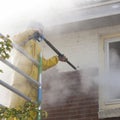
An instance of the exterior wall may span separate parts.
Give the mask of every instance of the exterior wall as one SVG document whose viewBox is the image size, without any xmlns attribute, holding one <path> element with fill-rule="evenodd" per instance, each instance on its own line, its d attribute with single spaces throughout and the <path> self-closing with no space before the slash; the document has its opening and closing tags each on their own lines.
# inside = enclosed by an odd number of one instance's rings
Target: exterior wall
<svg viewBox="0 0 120 120">
<path fill-rule="evenodd" d="M 55 71 L 49 72 L 47 72 L 47 75 L 43 75 L 43 94 L 42 109 L 46 110 L 48 112 L 48 116 L 47 120 L 119 120 L 120 118 L 115 118 L 99 119 L 98 116 L 98 87 L 97 85 L 93 83 L 93 86 L 89 88 L 89 91 L 86 91 L 86 92 L 82 90 L 82 72 L 84 71 L 77 71 L 58 73 L 56 70 L 56 73 L 60 75 L 54 75 Z M 61 92 L 66 92 L 66 89 L 69 90 L 67 97 L 63 96 L 67 94 L 64 94 Z M 60 90 L 59 86 L 62 84 L 65 84 L 66 88 L 62 87 Z M 95 75 L 97 75 L 97 69 L 91 69 L 93 70 Z M 55 80 L 56 82 L 61 83 L 55 86 L 58 86 L 54 88 L 55 83 L 54 85 Z M 54 91 L 59 91 L 55 93 L 57 94 L 54 94 Z M 51 101 L 51 96 L 53 101 L 52 103 Z M 89 74 L 86 74 L 86 78 L 87 76 Z M 51 91 L 51 89 L 50 87 L 53 87 Z M 49 84 L 53 84 L 52 86 Z M 68 82 L 67 84 L 65 83 Z M 69 85 L 69 89 L 68 87 Z M 52 91 L 52 93 L 50 92 Z M 44 118 L 43 120 L 45 120 Z"/>
<path fill-rule="evenodd" d="M 51 78 L 49 74 L 47 77 L 48 78 L 43 78 L 44 87 L 43 90 L 44 90 L 43 97 L 43 109 L 47 111 L 48 112 L 48 116 L 47 120 L 98 120 L 98 93 L 97 86 L 91 87 L 89 90 L 93 93 L 86 92 L 86 93 L 82 91 L 81 86 L 81 75 L 80 75 L 82 71 L 75 71 L 73 72 L 59 73 L 58 79 L 57 76 L 54 78 L 54 74 Z M 48 91 L 50 91 L 49 85 L 48 81 L 52 81 L 55 79 L 57 82 L 61 82 L 57 85 L 59 86 L 55 89 L 53 90 L 59 90 L 57 95 L 60 96 L 58 100 L 55 95 L 54 97 L 56 97 L 52 99 L 55 101 L 51 103 L 50 100 L 51 99 L 49 95 L 48 96 Z M 63 88 L 63 93 L 64 92 L 66 92 L 66 89 L 69 90 L 69 94 L 68 92 L 66 98 L 64 93 L 63 95 L 62 90 L 58 87 L 62 85 L 60 84 L 63 83 L 66 85 L 66 88 Z M 53 96 L 51 92 L 51 97 Z M 55 87 L 53 86 L 51 87 L 53 87 L 52 89 Z M 46 79 L 50 78 L 49 79 L 49 80 Z M 67 85 L 66 83 L 67 81 Z M 70 84 L 71 83 L 73 84 Z"/>
<path fill-rule="evenodd" d="M 71 62 L 78 68 L 80 76 L 81 76 L 79 80 L 76 80 L 77 85 L 75 86 L 73 85 L 71 89 L 73 89 L 74 94 L 70 94 L 65 101 L 60 102 L 60 98 L 56 103 L 57 104 L 50 104 L 49 106 L 49 98 L 47 95 L 46 91 L 49 91 L 46 86 L 47 82 L 43 81 L 44 83 L 43 90 L 45 91 L 43 94 L 43 109 L 44 109 L 48 112 L 49 118 L 48 116 L 48 120 L 94 120 L 98 120 L 98 108 L 99 110 L 98 103 L 98 95 L 99 97 L 98 90 L 98 79 L 94 79 L 96 75 L 97 76 L 98 76 L 98 72 L 94 74 L 93 72 L 89 74 L 90 71 L 94 71 L 94 72 L 99 70 L 99 66 L 98 57 L 99 59 L 98 52 L 98 44 L 100 39 L 98 38 L 102 35 L 108 34 L 119 33 L 120 31 L 120 26 L 115 26 L 113 27 L 109 27 L 91 30 L 89 31 L 84 31 L 69 33 L 53 36 L 47 36 L 48 40 L 52 42 L 56 47 L 59 50 L 66 55 Z M 75 81 L 73 78 L 78 79 L 78 74 L 76 74 L 72 68 L 68 65 L 63 63 L 59 63 L 56 68 L 63 78 L 61 78 L 61 82 L 65 78 L 66 80 L 66 73 L 68 77 L 69 75 L 69 82 Z M 43 54 L 47 57 L 48 57 L 54 54 L 54 53 L 47 45 L 43 43 Z M 116 120 L 120 119 L 120 118 L 109 118 L 105 119 L 102 120 Z M 74 89 L 78 84 L 80 88 L 76 93 L 76 89 Z M 55 70 L 52 74 L 54 77 L 58 74 Z M 85 79 L 84 78 L 83 71 L 87 73 L 86 74 Z M 49 69 L 47 73 L 46 71 L 45 74 L 49 74 Z M 50 77 L 48 77 L 49 81 L 51 81 Z M 54 98 L 56 96 L 49 95 Z M 86 72 L 88 70 L 89 68 L 89 72 Z M 85 86 L 83 88 L 83 85 L 87 85 Z M 56 90 L 60 91 L 58 90 L 60 89 L 55 89 Z M 57 78 L 55 79 L 59 81 Z"/>
<path fill-rule="evenodd" d="M 85 31 L 74 32 L 74 30 L 72 33 L 68 33 L 56 35 L 49 36 L 51 35 L 46 36 L 49 41 L 53 43 L 53 44 L 60 52 L 64 53 L 73 64 L 78 67 L 79 71 L 81 69 L 97 67 L 98 67 L 98 41 L 100 40 L 100 36 L 103 35 L 107 34 L 111 34 L 120 32 L 120 26 L 116 26 L 112 27 L 109 27 L 97 29 Z M 44 56 L 45 54 L 45 57 L 48 57 L 54 54 L 55 54 L 44 42 L 40 42 L 43 43 L 43 49 L 42 47 L 43 53 Z M 72 71 L 73 69 L 66 64 L 60 64 L 57 66 L 60 71 Z"/>
</svg>

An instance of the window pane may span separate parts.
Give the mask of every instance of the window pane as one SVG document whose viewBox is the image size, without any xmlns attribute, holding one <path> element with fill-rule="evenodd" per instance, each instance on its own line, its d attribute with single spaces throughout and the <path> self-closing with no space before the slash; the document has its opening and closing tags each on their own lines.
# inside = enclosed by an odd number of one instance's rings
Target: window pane
<svg viewBox="0 0 120 120">
<path fill-rule="evenodd" d="M 111 100 L 120 99 L 120 41 L 116 41 L 118 42 L 110 42 L 109 45 L 109 54 L 108 52 L 109 56 L 109 73 L 108 82 L 109 80 L 108 84 L 108 88 L 110 89 L 108 89 L 109 93 L 108 96 L 109 94 L 109 100 Z"/>
<path fill-rule="evenodd" d="M 109 43 L 109 52 L 110 50 L 109 55 L 109 65 L 110 71 L 116 72 L 114 71 L 120 71 L 120 42 L 118 41 L 119 42 L 115 42 Z"/>
</svg>

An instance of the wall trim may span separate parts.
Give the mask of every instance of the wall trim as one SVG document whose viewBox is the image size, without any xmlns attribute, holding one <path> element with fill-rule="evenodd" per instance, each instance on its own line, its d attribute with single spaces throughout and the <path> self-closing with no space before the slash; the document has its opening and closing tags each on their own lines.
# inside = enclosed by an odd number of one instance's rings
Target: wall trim
<svg viewBox="0 0 120 120">
<path fill-rule="evenodd" d="M 109 118 L 116 117 L 120 117 L 120 108 L 117 108 L 113 109 L 109 109 L 105 110 L 107 109 L 104 110 L 100 110 L 98 113 L 99 118 Z"/>
</svg>

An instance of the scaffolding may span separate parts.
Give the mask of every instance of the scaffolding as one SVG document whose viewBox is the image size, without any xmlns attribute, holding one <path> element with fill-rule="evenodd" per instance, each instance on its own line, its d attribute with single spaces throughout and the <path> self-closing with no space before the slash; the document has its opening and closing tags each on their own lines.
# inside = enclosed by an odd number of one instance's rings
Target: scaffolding
<svg viewBox="0 0 120 120">
<path fill-rule="evenodd" d="M 27 96 L 23 93 L 18 90 L 12 86 L 8 84 L 2 80 L 0 80 L 0 85 L 4 86 L 4 87 L 13 92 L 27 101 L 35 103 L 42 103 L 41 102 L 42 100 L 42 52 L 40 55 L 40 61 L 35 60 L 32 56 L 27 53 L 23 48 L 13 42 L 12 43 L 13 48 L 14 48 L 19 52 L 22 54 L 33 63 L 38 66 L 39 74 L 39 80 L 37 81 L 31 77 L 29 75 L 25 73 L 20 69 L 14 65 L 10 62 L 4 59 L 0 58 L 1 63 L 2 62 L 8 66 L 12 69 L 20 74 L 26 78 L 26 80 L 27 80 L 36 86 L 37 86 L 38 90 L 38 101 L 32 101 L 32 99 Z M 40 112 L 38 112 L 38 115 L 37 120 L 42 120 L 42 113 Z M 39 110 L 41 111 L 41 104 L 40 105 L 38 109 Z M 0 104 L 1 107 L 5 107 L 4 105 Z M 3 36 L 1 33 L 0 36 Z M 6 39 L 4 36 L 4 40 Z"/>
</svg>

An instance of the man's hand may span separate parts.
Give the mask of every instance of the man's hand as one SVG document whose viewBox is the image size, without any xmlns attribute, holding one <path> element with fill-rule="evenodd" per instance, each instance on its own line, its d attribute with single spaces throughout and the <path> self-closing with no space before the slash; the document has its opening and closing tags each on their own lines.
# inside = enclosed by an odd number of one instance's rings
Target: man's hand
<svg viewBox="0 0 120 120">
<path fill-rule="evenodd" d="M 63 56 L 59 56 L 58 55 L 59 61 L 66 62 L 67 62 L 68 58 L 67 60 L 66 56 L 62 55 Z"/>
</svg>

